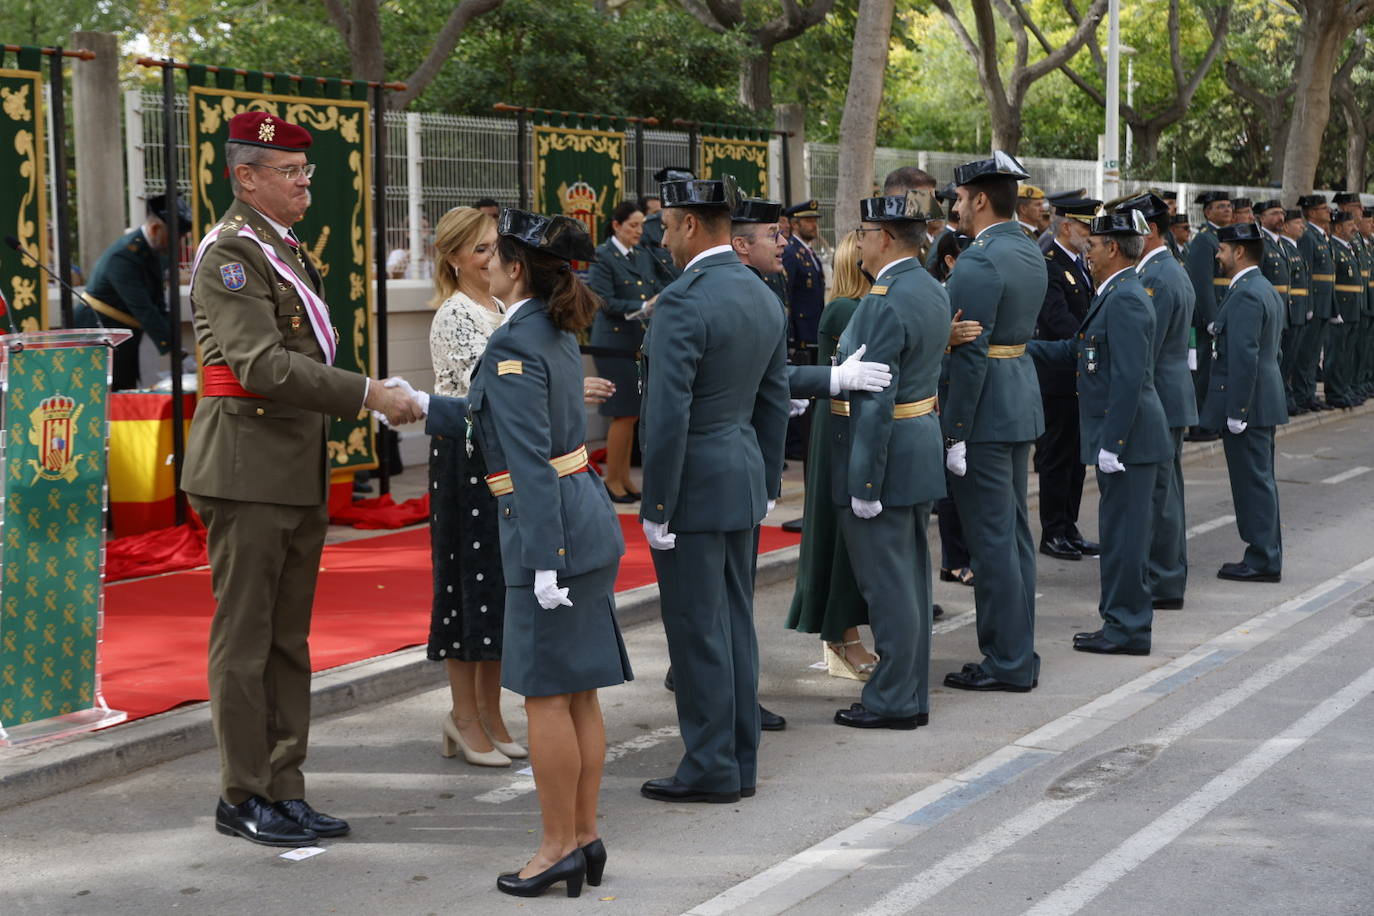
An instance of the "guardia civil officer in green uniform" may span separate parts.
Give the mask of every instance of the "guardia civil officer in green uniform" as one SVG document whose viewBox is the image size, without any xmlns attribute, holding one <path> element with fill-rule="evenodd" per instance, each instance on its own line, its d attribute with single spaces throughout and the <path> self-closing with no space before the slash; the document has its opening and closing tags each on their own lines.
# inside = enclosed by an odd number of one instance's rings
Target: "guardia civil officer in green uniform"
<svg viewBox="0 0 1374 916">
<path fill-rule="evenodd" d="M 680 274 L 680 268 L 674 264 L 671 254 L 663 245 L 663 232 L 662 213 L 661 209 L 645 216 L 643 231 L 643 244 L 650 251 L 667 276 L 674 279 Z M 652 176 L 656 187 L 660 186 L 663 181 L 690 180 L 696 178 L 690 168 L 672 166 L 660 169 Z"/>
<path fill-rule="evenodd" d="M 1172 215 L 1170 222 L 1170 234 L 1174 244 L 1173 248 L 1176 258 L 1182 263 L 1186 263 L 1188 250 L 1190 245 L 1192 233 L 1189 216 L 1185 213 Z"/>
<path fill-rule="evenodd" d="M 1297 399 L 1296 368 L 1299 342 L 1308 317 L 1310 305 L 1310 286 L 1306 263 L 1297 244 L 1305 232 L 1306 224 L 1301 210 L 1293 208 L 1284 211 L 1279 241 L 1287 257 L 1289 269 L 1289 299 L 1287 315 L 1281 341 L 1280 371 L 1285 385 L 1289 417 L 1309 413 L 1309 408 Z"/>
<path fill-rule="evenodd" d="M 181 485 L 206 526 L 216 612 L 210 630 L 208 671 L 212 719 L 221 762 L 221 796 L 216 813 L 216 830 L 271 846 L 304 846 L 348 832 L 347 822 L 317 812 L 305 801 L 302 768 L 308 745 L 311 667 L 307 643 L 316 578 L 327 525 L 328 456 L 325 444 L 331 416 L 355 416 L 363 406 L 380 412 L 395 424 L 420 419 L 420 406 L 403 391 L 331 365 L 338 344 L 316 268 L 289 228 L 303 217 L 310 201 L 309 131 L 256 110 L 231 118 L 224 156 L 235 200 L 199 245 L 190 287 L 193 321 L 203 364 L 202 394 L 190 430 Z"/>
<path fill-rule="evenodd" d="M 1087 256 L 1098 293 L 1075 340 L 1031 343 L 1035 359 L 1058 364 L 1076 362 L 1082 432 L 1082 460 L 1097 465 L 1101 559 L 1100 629 L 1075 635 L 1075 650 L 1103 654 L 1145 655 L 1150 652 L 1153 609 L 1147 570 L 1151 546 L 1154 493 L 1161 466 L 1171 461 L 1176 451 L 1154 383 L 1155 309 L 1135 270 L 1149 228 L 1141 211 L 1132 209 L 1094 218 Z"/>
<path fill-rule="evenodd" d="M 1225 428 L 1223 442 L 1239 535 L 1248 545 L 1239 563 L 1223 563 L 1218 578 L 1242 581 L 1279 582 L 1283 568 L 1278 492 L 1274 472 L 1274 427 L 1288 422 L 1282 383 L 1278 369 L 1278 349 L 1284 317 L 1281 298 L 1258 269 L 1263 253 L 1260 231 L 1251 223 L 1221 229 L 1218 258 L 1231 283 L 1224 306 L 1215 323 L 1214 365 L 1203 420 Z"/>
<path fill-rule="evenodd" d="M 949 338 L 949 300 L 943 287 L 926 271 L 917 257 L 927 221 L 942 214 L 938 203 L 928 189 L 861 200 L 860 256 L 875 278 L 840 339 L 837 357 L 846 358 L 866 345 L 870 355 L 891 367 L 894 383 L 880 392 L 858 392 L 832 400 L 832 494 L 857 583 L 868 607 L 879 662 L 863 688 L 861 701 L 835 713 L 836 724 L 859 728 L 913 729 L 928 722 L 929 661 L 932 618 L 932 581 L 927 532 L 932 503 L 945 494 L 942 438 L 935 409 L 942 355 Z"/>
<path fill-rule="evenodd" d="M 1281 376 L 1283 365 L 1283 339 L 1287 339 L 1288 321 L 1293 309 L 1293 281 L 1292 270 L 1293 264 L 1288 247 L 1283 242 L 1284 207 L 1278 198 L 1256 202 L 1254 210 L 1264 241 L 1264 254 L 1261 270 L 1283 299 L 1285 310 L 1284 334 L 1281 340 Z M 1291 396 L 1285 379 L 1286 400 L 1292 408 Z"/>
<path fill-rule="evenodd" d="M 1366 303 L 1361 322 L 1361 332 L 1359 346 L 1360 356 L 1357 374 L 1357 392 L 1363 400 L 1374 396 L 1374 207 L 1361 207 L 1357 217 L 1358 231 L 1365 256 L 1362 266 L 1362 275 L 1366 285 Z"/>
<path fill-rule="evenodd" d="M 1035 544 L 1030 532 L 1027 502 L 1028 465 L 1032 443 L 1045 429 L 1035 368 L 1024 347 L 1032 336 L 1047 286 L 1046 259 L 1013 219 L 1018 180 L 1028 177 L 1018 160 L 1001 150 L 990 159 L 970 162 L 955 169 L 961 229 L 975 236 L 946 285 L 952 308 L 986 329 L 976 340 L 953 349 L 948 359 L 949 397 L 941 412 L 947 465 L 954 476 L 953 488 L 973 564 L 979 645 L 983 658 L 945 676 L 944 685 L 958 689 L 1029 692 L 1038 682 L 1039 656 L 1034 652 Z"/>
<path fill-rule="evenodd" d="M 784 439 L 789 408 L 785 320 L 771 291 L 741 261 L 730 245 L 731 214 L 739 199 L 731 176 L 719 181 L 670 181 L 662 184 L 664 242 L 684 272 L 662 292 L 645 342 L 646 372 L 641 431 L 644 477 L 641 516 L 657 574 L 685 753 L 674 775 L 645 782 L 640 794 L 660 801 L 729 803 L 755 793 L 760 729 L 758 699 L 758 652 L 753 620 L 754 531 L 780 493 Z"/>
<path fill-rule="evenodd" d="M 162 355 L 170 350 L 170 324 L 164 292 L 168 262 L 169 226 L 174 219 L 179 223 L 178 233 L 190 232 L 192 215 L 184 200 L 178 199 L 178 214 L 170 214 L 165 194 L 148 198 L 145 218 L 140 226 L 123 235 L 102 254 L 92 269 L 83 300 L 75 305 L 74 326 L 89 328 L 103 326 L 131 330 L 132 336 L 116 347 L 113 356 L 111 390 L 125 390 L 140 387 L 139 346 L 145 331 Z"/>
<path fill-rule="evenodd" d="M 1146 221 L 1148 230 L 1136 271 L 1155 311 L 1154 362 L 1154 386 L 1164 412 L 1172 447 L 1172 459 L 1158 464 L 1153 496 L 1153 531 L 1147 568 L 1147 581 L 1154 609 L 1178 609 L 1183 606 L 1188 566 L 1183 472 L 1181 459 L 1184 431 L 1197 422 L 1196 397 L 1188 364 L 1188 348 L 1195 292 L 1181 264 L 1171 255 L 1164 240 L 1169 237 L 1169 216 L 1166 201 L 1149 192 L 1119 204 L 1117 211 L 1139 211 Z"/>
<path fill-rule="evenodd" d="M 1374 251 L 1366 243 L 1362 233 L 1363 209 L 1360 194 L 1352 192 L 1338 192 L 1333 199 L 1338 208 L 1350 216 L 1351 226 L 1348 237 L 1341 235 L 1357 256 L 1359 271 L 1358 283 L 1362 288 L 1359 305 L 1354 318 L 1347 318 L 1345 357 L 1346 400 L 1350 406 L 1360 406 L 1367 398 L 1363 383 L 1370 323 L 1366 316 L 1371 266 L 1374 262 Z"/>
<path fill-rule="evenodd" d="M 1185 265 L 1195 291 L 1194 332 L 1197 365 L 1194 374 L 1196 401 L 1200 408 L 1207 392 L 1211 361 L 1206 357 L 1211 349 L 1211 337 L 1208 327 L 1215 320 L 1226 285 L 1225 277 L 1220 274 L 1215 255 L 1218 247 L 1217 230 L 1232 222 L 1232 206 L 1228 192 L 1206 191 L 1196 196 L 1196 203 L 1203 207 L 1204 221 L 1189 244 Z M 1191 441 L 1209 441 L 1218 438 L 1217 431 L 1202 425 L 1189 431 L 1185 438 Z"/>
<path fill-rule="evenodd" d="M 1335 271 L 1332 315 L 1329 320 L 1323 362 L 1323 377 L 1325 400 L 1331 407 L 1346 408 L 1356 406 L 1354 379 L 1356 356 L 1355 342 L 1367 292 L 1360 274 L 1360 253 L 1354 248 L 1355 222 L 1350 213 L 1339 209 L 1331 218 L 1331 250 Z"/>
<path fill-rule="evenodd" d="M 1182 243 L 1176 238 L 1172 231 L 1165 231 L 1164 236 L 1165 245 L 1171 256 L 1182 263 L 1185 257 L 1186 240 Z M 1162 189 L 1153 192 L 1167 204 L 1169 217 L 1169 225 L 1172 226 L 1177 216 L 1177 191 Z M 1186 213 L 1182 221 L 1182 225 L 1187 226 Z"/>
<path fill-rule="evenodd" d="M 1312 410 L 1334 409 L 1316 394 L 1317 369 L 1325 348 L 1328 324 L 1333 315 L 1335 268 L 1329 234 L 1331 214 L 1325 197 L 1319 194 L 1300 196 L 1298 203 L 1306 221 L 1306 229 L 1297 244 L 1304 260 L 1309 286 L 1309 298 L 1307 318 L 1298 346 L 1294 376 L 1295 397 L 1299 405 Z"/>
</svg>

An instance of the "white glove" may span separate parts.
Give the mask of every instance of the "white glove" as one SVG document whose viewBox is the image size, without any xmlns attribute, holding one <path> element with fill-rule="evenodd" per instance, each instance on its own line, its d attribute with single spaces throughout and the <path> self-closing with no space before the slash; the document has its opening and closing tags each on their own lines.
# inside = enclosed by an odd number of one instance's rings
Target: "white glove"
<svg viewBox="0 0 1374 916">
<path fill-rule="evenodd" d="M 794 418 L 801 415 L 805 412 L 810 403 L 809 399 L 790 399 L 789 418 Z"/>
<path fill-rule="evenodd" d="M 1207 333 L 1212 336 L 1216 336 L 1216 327 L 1215 322 L 1209 322 L 1206 328 Z"/>
<path fill-rule="evenodd" d="M 1344 323 L 1343 317 L 1337 315 L 1329 318 L 1329 323 L 1333 325 L 1339 325 Z"/>
<path fill-rule="evenodd" d="M 948 470 L 956 476 L 961 477 L 965 476 L 967 468 L 966 459 L 966 442 L 958 441 L 946 451 L 945 463 Z"/>
<path fill-rule="evenodd" d="M 536 570 L 534 578 L 534 594 L 541 607 L 546 610 L 553 610 L 561 606 L 572 607 L 572 602 L 568 599 L 569 589 L 558 587 L 556 570 Z"/>
<path fill-rule="evenodd" d="M 861 357 L 866 351 L 866 344 L 861 346 L 839 366 L 833 367 L 831 371 L 830 392 L 833 397 L 841 391 L 856 390 L 874 392 L 880 391 L 891 385 L 892 375 L 887 364 L 861 361 Z"/>
<path fill-rule="evenodd" d="M 870 519 L 875 517 L 881 513 L 883 507 L 880 501 L 876 500 L 864 500 L 851 497 L 851 509 L 856 516 L 862 519 Z"/>
<path fill-rule="evenodd" d="M 428 414 L 430 397 L 428 393 L 413 388 L 408 381 L 398 376 L 393 376 L 383 382 L 385 388 L 400 388 L 418 402 L 424 414 Z"/>
<path fill-rule="evenodd" d="M 1249 425 L 1246 421 L 1227 417 L 1227 423 L 1228 431 L 1234 435 L 1239 435 L 1243 433 Z"/>
<path fill-rule="evenodd" d="M 645 536 L 651 548 L 657 550 L 669 550 L 674 549 L 676 535 L 668 532 L 668 522 L 660 523 L 644 520 L 642 524 Z"/>
<path fill-rule="evenodd" d="M 771 515 L 774 510 L 776 506 L 777 501 L 772 499 L 767 501 L 766 510 L 766 516 Z"/>
<path fill-rule="evenodd" d="M 1306 312 L 1306 319 L 1309 320 L 1313 319 L 1314 315 L 1313 311 L 1310 310 Z"/>
<path fill-rule="evenodd" d="M 1097 463 L 1098 469 L 1104 473 L 1109 474 L 1125 471 L 1126 467 L 1119 459 L 1119 455 L 1100 448 Z"/>
</svg>

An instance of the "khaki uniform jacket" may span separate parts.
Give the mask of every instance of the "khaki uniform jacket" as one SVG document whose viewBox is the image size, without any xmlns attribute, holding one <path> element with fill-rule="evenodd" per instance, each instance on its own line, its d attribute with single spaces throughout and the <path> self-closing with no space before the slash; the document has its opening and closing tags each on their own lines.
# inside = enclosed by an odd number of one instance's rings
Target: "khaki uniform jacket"
<svg viewBox="0 0 1374 916">
<path fill-rule="evenodd" d="M 277 275 L 256 241 L 236 235 L 240 227 L 248 224 L 306 284 L 312 282 L 293 252 L 259 212 L 237 200 L 216 229 L 217 240 L 206 249 L 190 286 L 193 321 L 203 366 L 228 365 L 241 386 L 260 398 L 202 397 L 191 426 L 181 484 L 186 493 L 217 498 L 301 506 L 324 503 L 328 478 L 327 433 L 331 416 L 354 416 L 361 410 L 366 391 L 365 376 L 326 365 L 300 295 Z M 228 287 L 220 268 L 240 263 L 245 281 L 237 290 Z"/>
</svg>

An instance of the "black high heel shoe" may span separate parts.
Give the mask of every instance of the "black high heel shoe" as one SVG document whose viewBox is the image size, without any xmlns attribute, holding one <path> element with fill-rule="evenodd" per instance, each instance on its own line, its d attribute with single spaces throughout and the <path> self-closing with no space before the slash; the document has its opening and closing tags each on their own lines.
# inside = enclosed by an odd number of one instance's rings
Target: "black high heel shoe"
<svg viewBox="0 0 1374 916">
<path fill-rule="evenodd" d="M 607 853 L 602 840 L 599 838 L 580 848 L 586 860 L 586 883 L 594 887 L 600 885 L 604 872 L 605 865 L 607 861 Z"/>
<path fill-rule="evenodd" d="M 583 882 L 588 866 L 582 849 L 578 848 L 543 872 L 528 878 L 520 878 L 518 872 L 499 875 L 497 883 L 498 890 L 509 895 L 524 897 L 538 897 L 549 887 L 561 881 L 567 881 L 567 897 L 574 898 L 580 896 Z"/>
</svg>

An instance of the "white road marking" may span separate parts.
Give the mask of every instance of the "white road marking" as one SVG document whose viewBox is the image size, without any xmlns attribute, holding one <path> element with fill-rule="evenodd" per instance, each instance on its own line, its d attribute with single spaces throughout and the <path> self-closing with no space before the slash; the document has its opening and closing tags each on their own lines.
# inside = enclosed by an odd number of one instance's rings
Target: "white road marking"
<svg viewBox="0 0 1374 916">
<path fill-rule="evenodd" d="M 947 633 L 972 623 L 976 622 L 976 611 L 971 611 L 955 615 L 933 623 L 932 632 L 937 635 Z"/>
<path fill-rule="evenodd" d="M 1228 514 L 1197 525 L 1187 530 L 1186 535 L 1187 540 L 1200 535 L 1222 527 L 1236 520 L 1234 515 Z"/>
<path fill-rule="evenodd" d="M 1361 475 L 1370 471 L 1371 467 L 1361 466 L 1357 466 L 1339 474 L 1334 475 L 1321 481 L 1322 484 L 1332 485 L 1341 483 Z"/>
<path fill-rule="evenodd" d="M 679 728 L 675 725 L 661 727 L 607 748 L 604 762 L 608 764 L 629 754 L 648 749 L 680 735 Z M 532 774 L 532 769 L 523 770 L 507 784 L 475 797 L 475 801 L 491 804 L 501 804 L 515 799 L 535 791 L 535 782 L 532 775 L 520 775 L 528 772 Z"/>
</svg>

